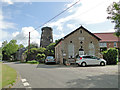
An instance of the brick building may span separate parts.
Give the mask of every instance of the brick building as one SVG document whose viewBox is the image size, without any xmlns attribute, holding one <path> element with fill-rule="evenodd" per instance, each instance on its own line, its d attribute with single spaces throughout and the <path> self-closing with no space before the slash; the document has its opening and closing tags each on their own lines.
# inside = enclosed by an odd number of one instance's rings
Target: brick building
<svg viewBox="0 0 120 90">
<path fill-rule="evenodd" d="M 59 41 L 55 46 L 55 57 L 57 61 L 57 63 L 63 64 L 61 63 L 65 62 L 62 60 L 65 59 L 69 61 L 69 62 L 74 61 L 76 56 L 79 55 L 92 55 L 99 56 L 100 52 L 98 51 L 100 51 L 99 44 L 99 40 L 101 40 L 101 39 L 92 33 L 87 30 L 87 29 L 82 26 L 78 28 L 69 34 L 59 40 Z"/>
<path fill-rule="evenodd" d="M 118 44 L 118 40 L 119 42 L 120 40 L 120 38 L 116 37 L 113 32 L 109 33 L 94 33 L 97 37 L 101 38 L 100 43 L 99 43 L 101 50 L 103 48 L 107 48 L 105 49 L 110 48 L 116 48 L 120 47 L 120 42 Z"/>
</svg>

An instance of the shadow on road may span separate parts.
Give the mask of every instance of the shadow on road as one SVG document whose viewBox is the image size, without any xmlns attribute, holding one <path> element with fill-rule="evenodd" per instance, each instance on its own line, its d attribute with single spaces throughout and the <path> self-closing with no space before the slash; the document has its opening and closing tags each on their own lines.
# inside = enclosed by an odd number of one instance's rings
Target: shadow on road
<svg viewBox="0 0 120 90">
<path fill-rule="evenodd" d="M 49 63 L 50 64 L 39 64 L 38 63 L 37 68 L 56 68 L 67 67 L 65 65 L 61 65 Z"/>
<path fill-rule="evenodd" d="M 110 75 L 106 74 L 106 75 L 92 76 L 87 76 L 87 78 L 83 79 L 85 78 L 82 79 L 78 78 L 80 79 L 73 80 L 66 82 L 69 87 L 74 88 L 76 87 L 81 88 L 81 87 L 84 88 L 90 88 L 88 87 L 92 88 L 118 88 L 119 83 L 118 82 L 118 75 L 117 74 L 115 75 Z M 112 89 L 114 90 L 116 89 Z"/>
</svg>

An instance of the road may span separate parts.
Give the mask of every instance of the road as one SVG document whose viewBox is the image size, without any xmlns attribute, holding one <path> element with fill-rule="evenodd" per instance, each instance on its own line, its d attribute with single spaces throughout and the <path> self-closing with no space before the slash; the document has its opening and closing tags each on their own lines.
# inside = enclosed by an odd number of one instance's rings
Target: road
<svg viewBox="0 0 120 90">
<path fill-rule="evenodd" d="M 20 75 L 20 79 L 15 85 L 13 88 L 118 88 L 118 65 L 102 66 L 98 66 L 80 67 L 69 67 L 57 65 L 47 65 L 41 64 L 37 65 L 31 64 L 11 63 L 4 63 L 14 68 L 18 71 Z"/>
</svg>

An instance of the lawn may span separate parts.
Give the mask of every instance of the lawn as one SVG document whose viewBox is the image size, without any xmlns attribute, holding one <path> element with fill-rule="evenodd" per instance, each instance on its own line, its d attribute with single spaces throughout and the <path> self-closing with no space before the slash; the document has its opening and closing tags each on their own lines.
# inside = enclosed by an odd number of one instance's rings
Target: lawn
<svg viewBox="0 0 120 90">
<path fill-rule="evenodd" d="M 16 81 L 17 73 L 15 70 L 7 65 L 3 64 L 0 65 L 1 67 L 2 65 L 2 88 L 10 84 L 13 85 L 14 82 Z M 0 73 L 0 75 L 1 75 L 1 74 Z"/>
<path fill-rule="evenodd" d="M 1 90 L 2 86 L 2 63 L 0 61 L 0 90 Z"/>
</svg>

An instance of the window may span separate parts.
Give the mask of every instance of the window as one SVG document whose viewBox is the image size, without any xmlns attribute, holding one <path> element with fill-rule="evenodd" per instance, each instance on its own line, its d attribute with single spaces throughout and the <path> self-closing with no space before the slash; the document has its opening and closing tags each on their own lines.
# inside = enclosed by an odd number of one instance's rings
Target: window
<svg viewBox="0 0 120 90">
<path fill-rule="evenodd" d="M 69 42 L 72 43 L 72 41 Z"/>
<path fill-rule="evenodd" d="M 90 56 L 83 56 L 83 58 L 93 58 Z"/>
<path fill-rule="evenodd" d="M 50 42 L 52 42 L 52 39 L 50 39 Z"/>
<path fill-rule="evenodd" d="M 68 55 L 70 59 L 71 57 L 71 55 L 73 59 L 74 55 L 74 46 L 71 42 L 68 46 Z"/>
<path fill-rule="evenodd" d="M 80 30 L 80 33 L 82 33 L 82 30 Z"/>
<path fill-rule="evenodd" d="M 84 37 L 79 37 L 77 38 L 81 41 L 84 41 Z"/>
<path fill-rule="evenodd" d="M 102 47 L 107 47 L 107 43 L 99 43 L 99 46 Z"/>
<path fill-rule="evenodd" d="M 114 47 L 118 46 L 117 45 L 116 41 L 115 43 L 114 41 Z"/>
<path fill-rule="evenodd" d="M 93 43 L 89 43 L 89 55 L 95 55 L 95 48 Z"/>
</svg>

